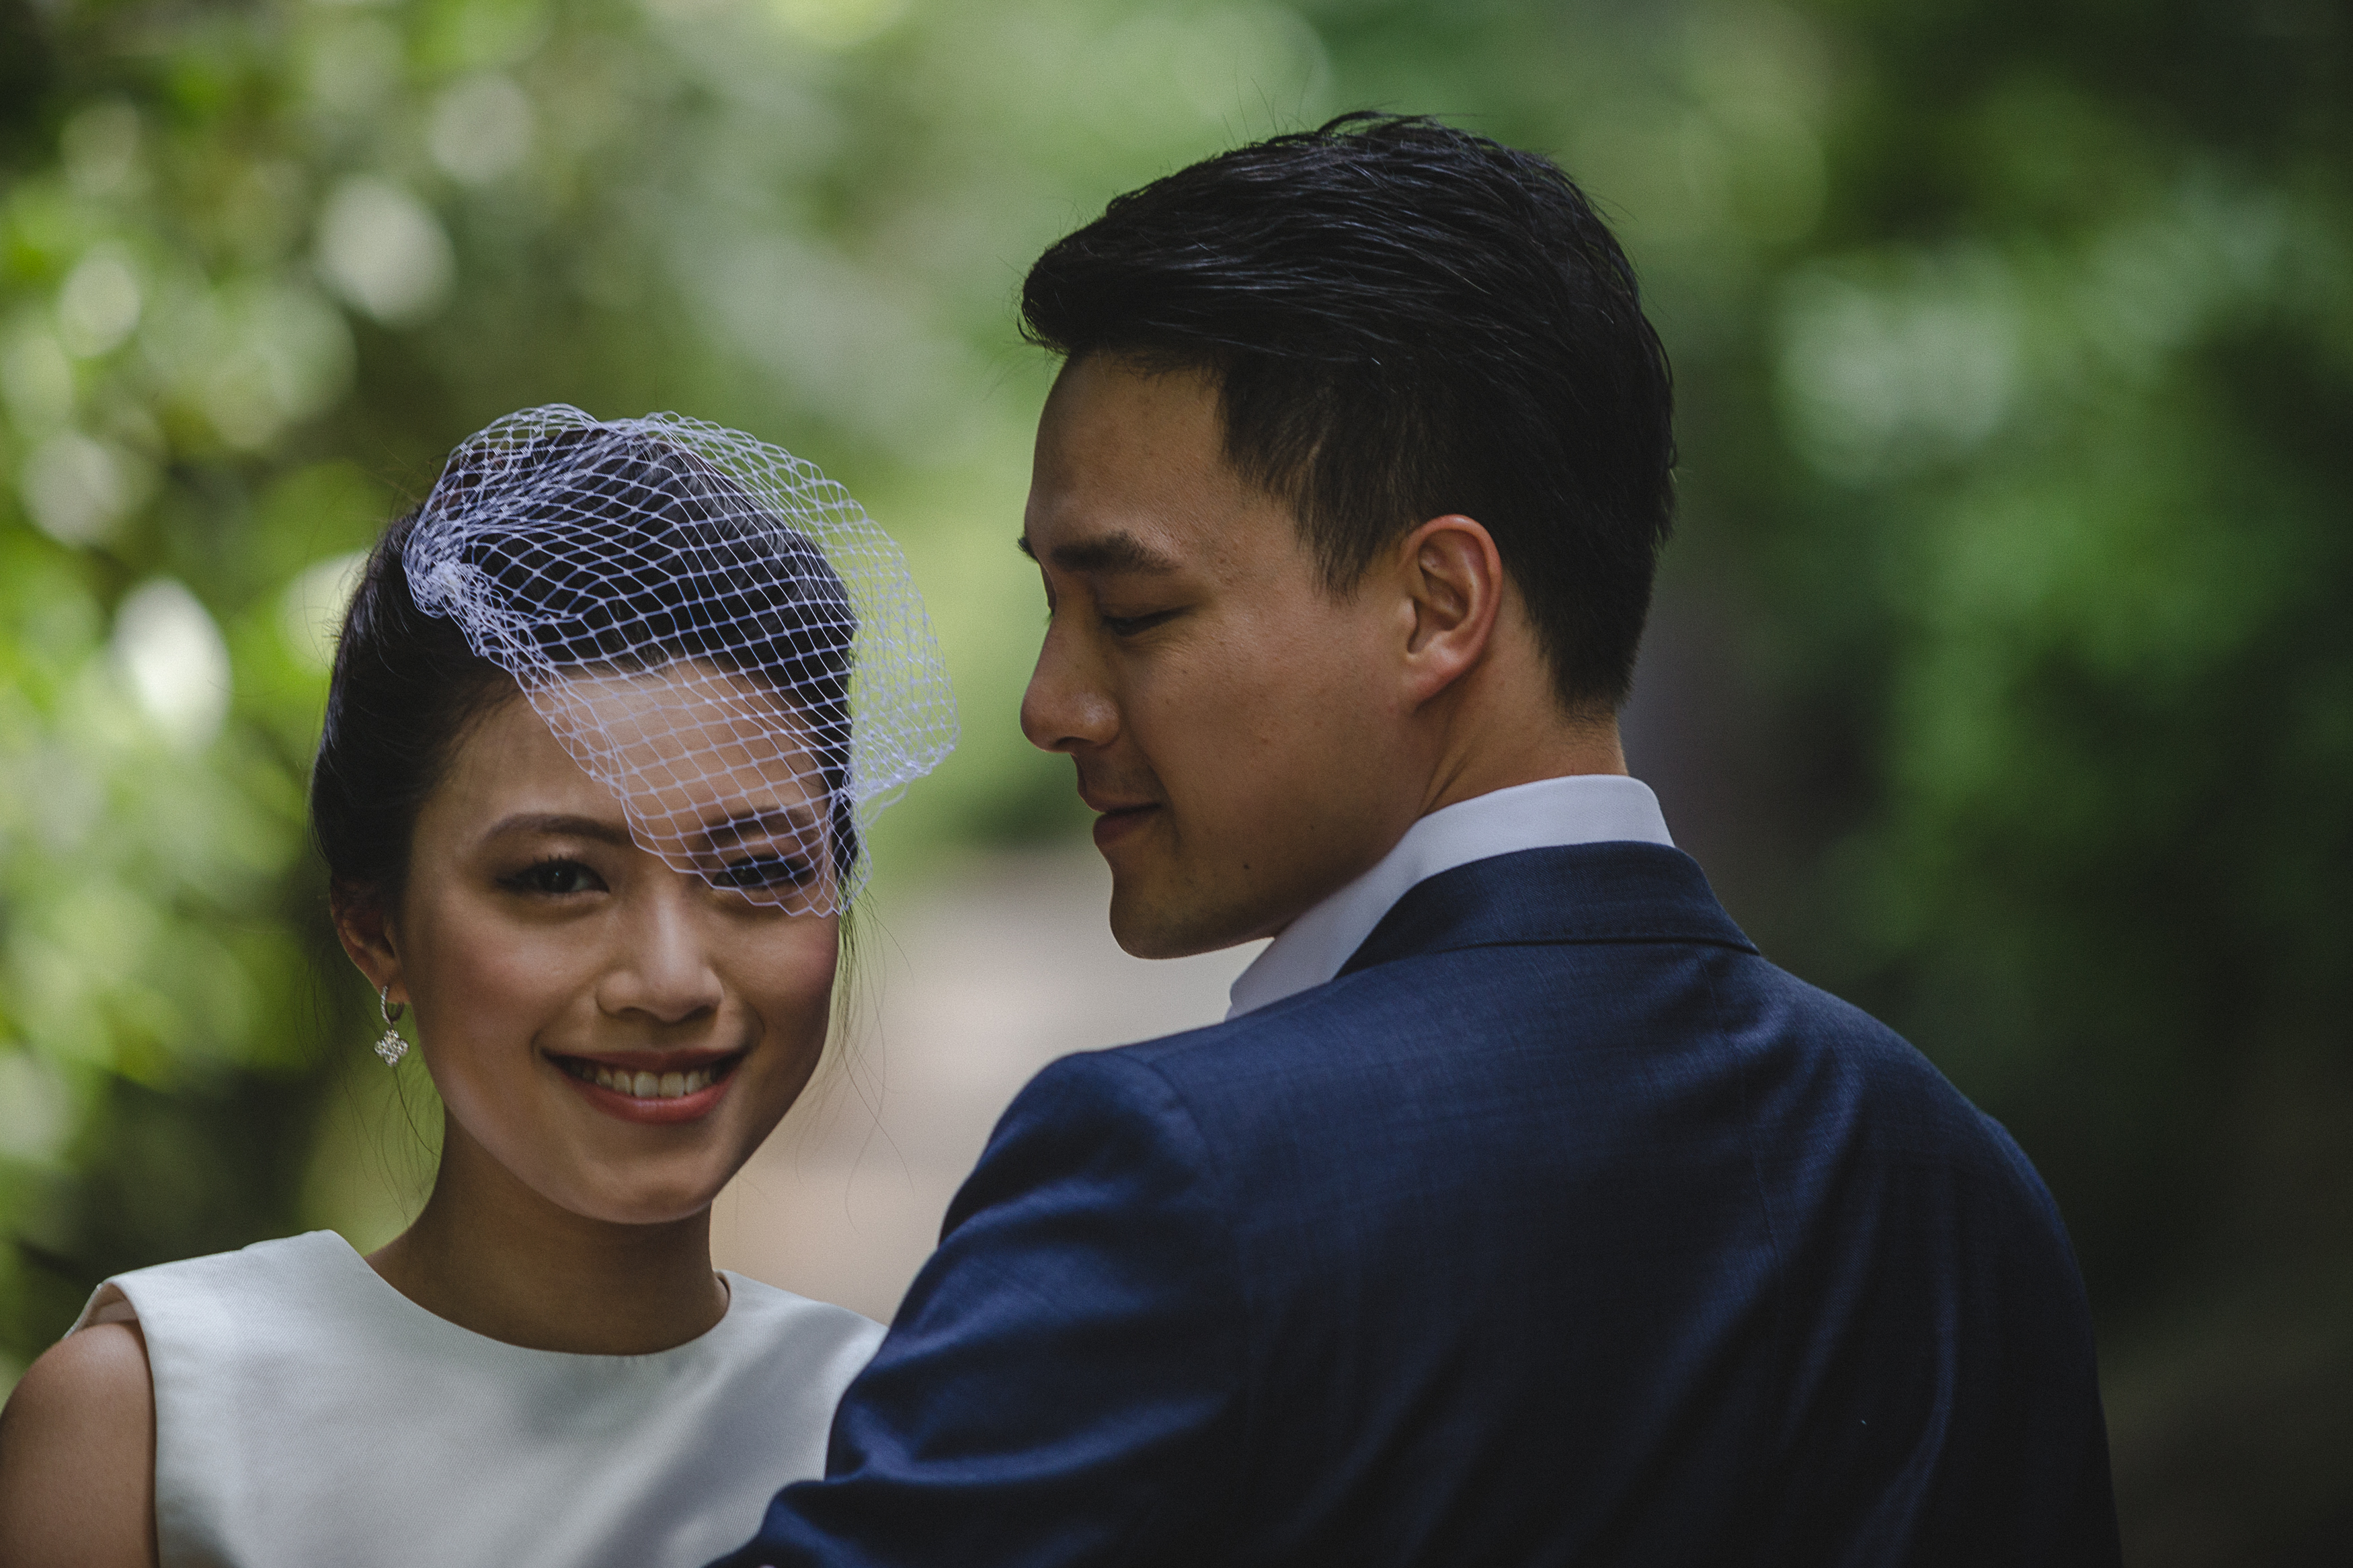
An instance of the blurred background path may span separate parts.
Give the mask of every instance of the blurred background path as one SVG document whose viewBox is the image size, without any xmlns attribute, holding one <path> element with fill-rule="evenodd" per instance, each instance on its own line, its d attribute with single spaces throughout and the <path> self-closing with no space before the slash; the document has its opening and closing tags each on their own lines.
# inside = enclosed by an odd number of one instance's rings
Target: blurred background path
<svg viewBox="0 0 2353 1568">
<path fill-rule="evenodd" d="M 942 1215 L 1008 1101 L 1041 1066 L 1067 1053 L 1127 1043 L 1215 1021 L 1225 1012 L 1228 984 L 1263 943 L 1188 959 L 1149 963 L 1121 952 L 1104 922 L 1111 878 L 1090 847 L 985 858 L 864 916 L 856 983 L 867 1005 L 852 1026 L 852 1051 L 832 1063 L 722 1199 L 712 1221 L 719 1264 L 887 1321 L 914 1271 L 935 1242 Z"/>
</svg>

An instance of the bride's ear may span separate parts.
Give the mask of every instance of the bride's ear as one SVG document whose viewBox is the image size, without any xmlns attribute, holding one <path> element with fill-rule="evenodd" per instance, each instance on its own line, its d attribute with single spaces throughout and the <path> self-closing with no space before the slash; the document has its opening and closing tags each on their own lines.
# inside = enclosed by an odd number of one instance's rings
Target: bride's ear
<svg viewBox="0 0 2353 1568">
<path fill-rule="evenodd" d="M 383 900 L 373 892 L 337 886 L 330 893 L 330 914 L 342 946 L 375 989 L 402 990 L 402 973 L 390 920 Z"/>
</svg>

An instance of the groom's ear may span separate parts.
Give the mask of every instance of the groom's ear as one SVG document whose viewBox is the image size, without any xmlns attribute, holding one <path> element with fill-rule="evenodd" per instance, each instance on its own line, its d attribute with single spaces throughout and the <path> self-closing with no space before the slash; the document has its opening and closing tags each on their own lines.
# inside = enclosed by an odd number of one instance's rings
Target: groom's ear
<svg viewBox="0 0 2353 1568">
<path fill-rule="evenodd" d="M 1406 698 L 1417 706 L 1440 695 L 1478 665 L 1487 653 L 1507 586 L 1503 566 L 1492 536 L 1479 521 L 1458 513 L 1425 521 L 1407 536 L 1391 558 L 1402 594 L 1401 610 L 1410 612 L 1402 658 Z"/>
</svg>

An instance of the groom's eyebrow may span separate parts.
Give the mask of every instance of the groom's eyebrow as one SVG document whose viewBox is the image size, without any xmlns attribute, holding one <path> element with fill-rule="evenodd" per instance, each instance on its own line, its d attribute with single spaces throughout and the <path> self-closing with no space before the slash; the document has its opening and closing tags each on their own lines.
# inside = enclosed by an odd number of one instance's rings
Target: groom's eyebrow
<svg viewBox="0 0 2353 1568">
<path fill-rule="evenodd" d="M 1104 574 L 1114 573 L 1163 575 L 1179 571 L 1177 563 L 1150 547 L 1132 533 L 1117 531 L 1092 538 L 1058 544 L 1049 552 L 1051 565 L 1073 574 Z M 1039 558 L 1026 534 L 1017 540 L 1018 548 L 1033 561 Z"/>
</svg>

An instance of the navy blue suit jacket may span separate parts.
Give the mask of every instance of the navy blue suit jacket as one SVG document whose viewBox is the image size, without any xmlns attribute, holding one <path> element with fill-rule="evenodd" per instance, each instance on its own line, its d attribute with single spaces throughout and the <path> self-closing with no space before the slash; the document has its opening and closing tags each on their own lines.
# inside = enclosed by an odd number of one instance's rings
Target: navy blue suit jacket
<svg viewBox="0 0 2353 1568">
<path fill-rule="evenodd" d="M 1762 960 L 1682 852 L 1646 844 L 1533 850 L 1464 865 L 1413 888 L 1333 983 L 1217 1026 L 1050 1065 L 1007 1110 L 875 1361 L 839 1406 L 825 1479 L 786 1488 L 734 1565 L 1437 1564 L 2114 1564 L 2119 1555 L 2091 1331 L 2076 1265 L 2051 1198 L 2013 1142 L 1891 1030 Z"/>
</svg>

